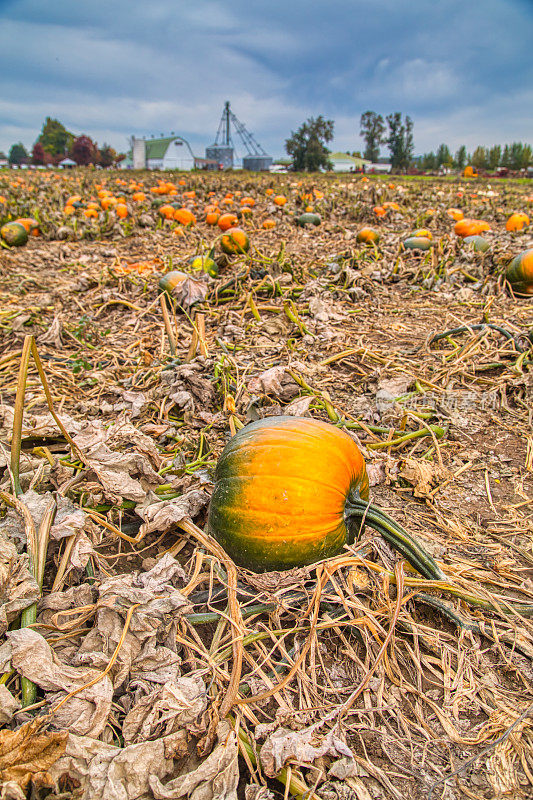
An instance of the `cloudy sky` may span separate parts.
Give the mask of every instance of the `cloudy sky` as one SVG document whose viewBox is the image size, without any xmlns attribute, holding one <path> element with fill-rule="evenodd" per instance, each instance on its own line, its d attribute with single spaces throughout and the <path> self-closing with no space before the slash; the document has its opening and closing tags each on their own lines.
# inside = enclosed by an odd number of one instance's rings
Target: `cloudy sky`
<svg viewBox="0 0 533 800">
<path fill-rule="evenodd" d="M 326 0 L 271 0 L 267 3 L 254 0 L 68 0 L 0 0 L 0 150 L 19 140 L 31 148 L 47 115 L 60 119 L 76 135 L 83 132 L 124 152 L 130 136 L 176 132 L 188 138 L 197 156 L 214 138 L 225 99 L 230 99 L 234 111 L 273 156 L 284 155 L 284 141 L 307 117 L 321 114 L 335 121 L 334 150 L 360 150 L 359 118 L 368 109 L 384 114 L 401 111 L 414 119 L 415 151 L 420 154 L 446 142 L 453 151 L 463 142 L 469 148 L 519 140 L 533 142 L 533 0 Z"/>
</svg>

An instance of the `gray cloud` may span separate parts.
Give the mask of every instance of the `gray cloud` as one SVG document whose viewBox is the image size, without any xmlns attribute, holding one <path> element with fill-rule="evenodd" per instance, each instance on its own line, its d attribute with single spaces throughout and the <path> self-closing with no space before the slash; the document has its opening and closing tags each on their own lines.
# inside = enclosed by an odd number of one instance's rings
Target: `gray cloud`
<svg viewBox="0 0 533 800">
<path fill-rule="evenodd" d="M 74 4 L 61 0 L 46 6 L 36 0 L 14 0 L 0 4 L 0 148 L 6 149 L 18 138 L 31 147 L 47 114 L 59 118 L 74 132 L 83 132 L 124 150 L 130 134 L 157 134 L 173 130 L 189 138 L 198 155 L 213 140 L 224 100 L 230 99 L 234 110 L 272 154 L 281 155 L 285 139 L 307 116 L 323 114 L 336 121 L 335 149 L 359 149 L 362 143 L 358 135 L 360 114 L 369 108 L 384 114 L 398 110 L 413 116 L 417 151 L 427 150 L 444 141 L 451 146 L 533 139 L 532 65 L 533 11 L 528 0 L 484 0 L 484 4 L 466 4 L 461 0 L 413 0 L 408 5 L 394 0 L 332 0 L 328 3 L 273 0 L 266 6 L 253 0 L 234 0 L 230 7 L 221 0 L 197 0 L 193 3 L 173 0 L 152 0 L 151 4 L 128 0 Z"/>
</svg>

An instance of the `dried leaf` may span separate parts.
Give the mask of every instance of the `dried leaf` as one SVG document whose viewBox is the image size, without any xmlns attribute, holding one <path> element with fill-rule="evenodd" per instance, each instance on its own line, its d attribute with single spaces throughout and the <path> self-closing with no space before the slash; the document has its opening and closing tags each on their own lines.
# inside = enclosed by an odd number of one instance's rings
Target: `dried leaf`
<svg viewBox="0 0 533 800">
<path fill-rule="evenodd" d="M 156 800 L 174 800 L 186 796 L 194 800 L 237 800 L 237 788 L 239 777 L 237 736 L 226 721 L 221 721 L 218 726 L 217 731 L 218 742 L 211 754 L 194 769 L 174 778 L 164 785 L 157 775 L 150 776 L 150 787 Z"/>
<path fill-rule="evenodd" d="M 87 737 L 82 737 L 70 734 L 67 739 L 65 753 L 53 766 L 50 771 L 56 782 L 65 777 L 80 784 L 82 789 L 81 800 L 153 800 L 150 782 L 156 776 L 164 779 L 175 774 L 176 770 L 175 759 L 180 759 L 188 753 L 186 734 L 182 731 L 170 736 L 121 748 Z"/>
<path fill-rule="evenodd" d="M 24 554 L 18 554 L 15 545 L 0 535 L 0 636 L 6 631 L 10 623 L 20 615 L 21 611 L 30 606 L 39 597 L 39 588 L 28 567 L 28 556 Z"/>
<path fill-rule="evenodd" d="M 13 781 L 24 789 L 28 786 L 33 777 L 41 773 L 46 773 L 50 768 L 64 753 L 68 735 L 67 731 L 44 732 L 38 733 L 42 725 L 42 720 L 38 718 L 22 725 L 17 731 L 6 730 L 0 731 L 0 782 Z M 51 778 L 49 785 L 53 785 Z M 41 776 L 41 785 L 44 777 Z"/>
<path fill-rule="evenodd" d="M 353 756 L 347 745 L 338 737 L 333 729 L 320 741 L 316 731 L 322 723 L 320 722 L 308 728 L 300 731 L 292 731 L 285 728 L 281 728 L 269 735 L 261 749 L 260 756 L 261 764 L 266 775 L 270 777 L 275 777 L 288 761 L 302 765 L 312 765 L 315 759 L 328 755 L 336 758 L 344 756 L 353 761 Z"/>
<path fill-rule="evenodd" d="M 186 519 L 194 519 L 209 502 L 209 495 L 200 490 L 191 490 L 176 498 L 169 500 L 154 502 L 136 507 L 136 512 L 144 521 L 140 528 L 140 532 L 143 536 L 154 531 L 164 532 Z"/>
<path fill-rule="evenodd" d="M 208 699 L 204 682 L 199 676 L 181 677 L 176 683 L 170 682 L 141 698 L 133 707 L 125 718 L 122 729 L 125 745 L 158 737 L 166 736 L 181 729 L 197 734 L 204 733 L 205 727 L 202 718 L 207 708 Z"/>
<path fill-rule="evenodd" d="M 413 493 L 415 497 L 429 497 L 433 486 L 439 481 L 444 479 L 447 474 L 446 470 L 438 465 L 429 462 L 407 457 L 402 460 L 399 472 L 399 476 L 414 486 Z"/>
<path fill-rule="evenodd" d="M 146 657 L 153 667 L 156 647 L 165 647 L 170 651 L 172 671 L 165 674 L 166 679 L 178 677 L 178 658 L 175 653 L 175 629 L 180 615 L 190 607 L 189 602 L 174 586 L 182 581 L 183 570 L 176 560 L 166 553 L 149 572 L 113 576 L 100 585 L 94 626 L 84 639 L 74 659 L 74 663 L 95 666 L 100 669 L 104 668 L 122 637 L 126 616 L 130 607 L 135 604 L 140 604 L 132 614 L 129 627 L 110 675 L 116 688 L 126 681 L 130 672 L 143 671 L 143 662 Z M 165 658 L 158 663 L 166 669 L 169 654 L 165 653 Z"/>
<path fill-rule="evenodd" d="M 11 721 L 15 712 L 21 708 L 20 703 L 11 693 L 4 684 L 0 684 L 0 725 L 5 725 Z"/>
<path fill-rule="evenodd" d="M 29 628 L 6 633 L 11 649 L 11 666 L 18 672 L 49 693 L 48 699 L 52 702 L 60 701 L 65 694 L 80 688 L 100 674 L 100 670 L 88 668 L 81 669 L 59 661 L 47 642 L 40 634 Z M 104 730 L 111 707 L 112 697 L 112 685 L 108 676 L 104 676 L 95 684 L 84 689 L 66 702 L 54 715 L 54 723 L 59 727 L 65 727 L 74 732 L 84 735 L 98 736 Z"/>
</svg>

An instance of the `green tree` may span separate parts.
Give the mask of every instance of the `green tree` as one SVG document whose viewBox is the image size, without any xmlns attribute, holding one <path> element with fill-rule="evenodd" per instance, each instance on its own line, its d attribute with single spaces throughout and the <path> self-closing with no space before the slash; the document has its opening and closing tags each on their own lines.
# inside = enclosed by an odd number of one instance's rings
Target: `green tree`
<svg viewBox="0 0 533 800">
<path fill-rule="evenodd" d="M 492 171 L 496 170 L 500 164 L 501 157 L 502 153 L 500 145 L 495 145 L 489 149 L 487 158 L 488 162 L 488 168 Z"/>
<path fill-rule="evenodd" d="M 440 167 L 441 166 L 448 167 L 452 166 L 453 161 L 451 155 L 450 151 L 447 145 L 443 143 L 439 147 L 437 151 L 436 156 L 437 166 Z"/>
<path fill-rule="evenodd" d="M 513 142 L 509 147 L 509 167 L 513 170 L 519 170 L 523 168 L 527 168 L 531 162 L 531 157 L 532 153 L 530 145 L 525 145 L 519 142 Z"/>
<path fill-rule="evenodd" d="M 437 157 L 434 152 L 430 152 L 423 155 L 421 165 L 423 170 L 434 170 L 438 167 L 437 161 Z"/>
<path fill-rule="evenodd" d="M 292 158 L 292 168 L 296 171 L 316 171 L 322 168 L 327 169 L 330 165 L 328 157 L 330 151 L 325 145 L 333 139 L 334 124 L 333 120 L 325 120 L 321 114 L 316 118 L 310 118 L 295 132 L 291 132 L 291 137 L 285 141 L 285 150 Z"/>
<path fill-rule="evenodd" d="M 501 166 L 508 168 L 510 168 L 511 164 L 511 160 L 510 151 L 509 145 L 506 144 L 504 147 L 501 159 Z"/>
<path fill-rule="evenodd" d="M 74 138 L 73 134 L 67 131 L 63 124 L 57 120 L 46 116 L 41 133 L 37 141 L 41 143 L 45 151 L 54 156 L 60 155 L 64 156 L 71 148 L 73 144 Z"/>
<path fill-rule="evenodd" d="M 405 122 L 402 119 L 402 115 L 399 111 L 386 116 L 389 132 L 387 140 L 391 158 L 391 165 L 394 170 L 406 170 L 412 162 L 414 146 L 413 133 L 413 123 L 410 117 L 406 115 Z"/>
<path fill-rule="evenodd" d="M 9 152 L 8 160 L 10 165 L 16 165 L 18 166 L 24 163 L 27 163 L 28 157 L 28 153 L 26 149 L 20 141 L 19 143 L 13 144 Z"/>
<path fill-rule="evenodd" d="M 102 147 L 99 151 L 98 157 L 98 161 L 99 165 L 105 168 L 112 166 L 115 162 L 116 156 L 116 151 L 108 144 L 104 143 Z"/>
<path fill-rule="evenodd" d="M 479 145 L 474 151 L 472 155 L 470 163 L 472 164 L 472 166 L 478 169 L 486 169 L 488 165 L 488 154 L 487 149 Z"/>
<path fill-rule="evenodd" d="M 364 153 L 364 158 L 377 163 L 380 151 L 380 145 L 384 144 L 385 124 L 382 116 L 372 111 L 367 111 L 361 115 L 360 124 L 360 134 L 364 139 L 366 145 Z"/>
<path fill-rule="evenodd" d="M 467 161 L 467 156 L 466 147 L 462 144 L 457 151 L 455 155 L 454 163 L 457 168 L 461 170 L 465 168 Z"/>
</svg>

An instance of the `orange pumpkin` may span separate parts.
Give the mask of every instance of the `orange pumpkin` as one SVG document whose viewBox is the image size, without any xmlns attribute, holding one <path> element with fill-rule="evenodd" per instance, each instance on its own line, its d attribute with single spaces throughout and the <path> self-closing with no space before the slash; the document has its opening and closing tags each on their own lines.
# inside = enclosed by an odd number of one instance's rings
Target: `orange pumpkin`
<svg viewBox="0 0 533 800">
<path fill-rule="evenodd" d="M 118 217 L 122 219 L 126 218 L 128 215 L 128 209 L 126 205 L 122 203 L 118 203 L 115 208 L 115 211 Z"/>
<path fill-rule="evenodd" d="M 33 236 L 39 236 L 40 232 L 39 231 L 38 223 L 35 219 L 31 218 L 18 218 L 14 221 L 24 226 L 27 233 Z"/>
<path fill-rule="evenodd" d="M 220 213 L 217 211 L 210 211 L 206 213 L 205 223 L 209 225 L 216 225 L 220 217 Z"/>
<path fill-rule="evenodd" d="M 378 231 L 374 229 L 369 227 L 362 228 L 357 234 L 356 239 L 357 243 L 374 244 L 379 241 L 380 235 Z"/>
<path fill-rule="evenodd" d="M 175 220 L 181 224 L 189 226 L 193 226 L 196 222 L 196 216 L 188 209 L 183 207 L 175 210 L 173 216 Z"/>
<path fill-rule="evenodd" d="M 342 549 L 349 536 L 344 517 L 345 504 L 351 499 L 368 499 L 368 481 L 364 461 L 355 442 L 346 434 L 331 425 L 311 419 L 288 417 L 269 417 L 244 427 L 228 442 L 217 464 L 214 489 L 209 512 L 209 531 L 236 562 L 257 571 L 286 569 L 311 563 L 334 555 Z"/>
<path fill-rule="evenodd" d="M 174 219 L 174 215 L 175 209 L 170 204 L 166 204 L 161 206 L 158 210 L 159 215 L 165 219 L 169 220 L 170 219 Z"/>
<path fill-rule="evenodd" d="M 491 230 L 490 225 L 485 221 L 466 218 L 458 221 L 454 227 L 454 230 L 457 235 L 463 238 L 469 236 L 475 236 L 479 235 L 485 231 Z"/>
<path fill-rule="evenodd" d="M 214 489 L 209 510 L 208 531 L 237 563 L 254 571 L 281 570 L 309 564 L 337 555 L 347 543 L 352 543 L 359 531 L 362 518 L 372 527 L 376 528 L 425 577 L 441 580 L 446 578 L 431 556 L 425 552 L 418 542 L 379 509 L 368 503 L 369 484 L 364 460 L 354 440 L 338 428 L 315 419 L 281 416 L 262 419 L 243 428 L 228 442 L 217 463 Z"/>
<path fill-rule="evenodd" d="M 280 207 L 284 206 L 287 202 L 287 198 L 283 195 L 278 195 L 273 198 L 273 200 L 274 204 Z"/>
<path fill-rule="evenodd" d="M 464 219 L 464 214 L 460 209 L 454 208 L 449 208 L 446 213 L 449 216 L 455 221 L 457 222 Z"/>
<path fill-rule="evenodd" d="M 230 228 L 221 238 L 221 247 L 224 252 L 229 255 L 241 254 L 245 253 L 249 250 L 250 244 L 249 238 L 244 230 L 234 227 L 236 228 Z"/>
<path fill-rule="evenodd" d="M 379 217 L 384 217 L 387 213 L 387 209 L 382 206 L 377 206 L 373 208 L 374 214 Z"/>
<path fill-rule="evenodd" d="M 520 231 L 529 226 L 530 222 L 528 215 L 522 212 L 517 212 L 510 216 L 506 223 L 506 230 L 511 232 L 515 232 Z"/>
<path fill-rule="evenodd" d="M 220 230 L 225 231 L 229 230 L 230 228 L 235 227 L 238 223 L 238 219 L 236 215 L 232 213 L 223 213 L 219 218 L 217 223 Z"/>
<path fill-rule="evenodd" d="M 274 229 L 276 226 L 276 221 L 273 219 L 267 219 L 263 221 L 262 226 L 263 229 L 268 230 Z"/>
</svg>

